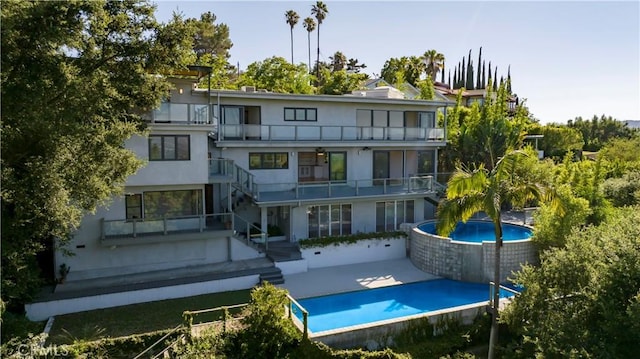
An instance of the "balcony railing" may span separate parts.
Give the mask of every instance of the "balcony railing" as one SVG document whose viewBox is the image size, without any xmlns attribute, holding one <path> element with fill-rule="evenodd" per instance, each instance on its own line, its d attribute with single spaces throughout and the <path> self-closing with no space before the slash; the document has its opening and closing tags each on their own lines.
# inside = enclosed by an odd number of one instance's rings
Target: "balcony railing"
<svg viewBox="0 0 640 359">
<path fill-rule="evenodd" d="M 156 219 L 141 219 L 101 220 L 101 240 L 113 238 L 133 238 L 151 235 L 167 235 L 222 230 L 231 230 L 233 225 L 233 215 L 230 213 L 222 213 L 220 214 L 214 214 L 190 216 L 171 217 L 167 217 Z"/>
<path fill-rule="evenodd" d="M 243 124 L 224 124 L 219 126 L 219 140 L 238 140 L 283 141 L 359 141 L 380 140 L 413 141 L 442 141 L 444 137 L 444 129 L 436 128 L 377 127 L 341 126 L 297 125 L 265 125 Z"/>
<path fill-rule="evenodd" d="M 233 180 L 235 184 L 239 186 L 242 191 L 252 196 L 255 190 L 254 175 L 235 164 L 233 160 L 218 158 L 220 159 L 209 159 L 209 171 L 210 177 L 215 176 L 226 176 Z"/>
<path fill-rule="evenodd" d="M 206 104 L 190 104 L 168 103 L 164 103 L 158 108 L 147 115 L 147 120 L 157 123 L 168 123 L 191 124 L 213 124 L 210 105 Z"/>
<path fill-rule="evenodd" d="M 256 184 L 256 200 L 261 202 L 316 199 L 323 198 L 338 198 L 368 196 L 377 196 L 393 194 L 397 195 L 419 193 L 430 193 L 434 191 L 434 182 L 432 176 L 413 176 L 413 177 L 382 179 L 376 179 L 341 181 L 306 182 L 298 183 Z"/>
</svg>

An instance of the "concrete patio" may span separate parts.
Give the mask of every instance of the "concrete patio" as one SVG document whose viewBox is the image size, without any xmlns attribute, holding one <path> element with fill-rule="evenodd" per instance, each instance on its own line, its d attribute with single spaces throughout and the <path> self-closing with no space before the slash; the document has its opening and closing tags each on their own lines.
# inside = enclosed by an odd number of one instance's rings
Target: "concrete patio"
<svg viewBox="0 0 640 359">
<path fill-rule="evenodd" d="M 294 298 L 304 298 L 380 287 L 435 279 L 439 277 L 424 272 L 415 267 L 407 257 L 402 259 L 365 263 L 331 267 L 311 269 L 303 273 L 285 275 L 285 283 L 278 286 L 288 290 Z"/>
</svg>

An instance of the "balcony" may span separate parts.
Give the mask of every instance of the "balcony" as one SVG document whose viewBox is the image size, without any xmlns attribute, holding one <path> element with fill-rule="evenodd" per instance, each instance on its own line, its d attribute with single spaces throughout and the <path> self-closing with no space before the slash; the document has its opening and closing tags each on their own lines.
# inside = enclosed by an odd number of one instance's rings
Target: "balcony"
<svg viewBox="0 0 640 359">
<path fill-rule="evenodd" d="M 307 182 L 299 183 L 255 184 L 257 190 L 254 197 L 257 202 L 278 202 L 344 198 L 385 196 L 424 195 L 435 193 L 437 186 L 432 176 L 415 176 L 402 178 L 384 179 L 375 179 L 344 181 Z"/>
<path fill-rule="evenodd" d="M 282 125 L 224 124 L 219 126 L 219 140 L 224 141 L 374 141 L 378 140 L 393 141 L 444 141 L 444 128 L 418 128 L 396 127 L 327 126 L 311 125 Z"/>
<path fill-rule="evenodd" d="M 141 219 L 101 220 L 101 242 L 105 245 L 124 245 L 143 244 L 162 242 L 168 242 L 174 240 L 192 240 L 212 238 L 218 234 L 222 236 L 229 235 L 233 224 L 233 215 L 228 213 L 175 217 L 167 217 L 156 219 Z"/>
<path fill-rule="evenodd" d="M 162 103 L 160 107 L 147 115 L 146 120 L 153 123 L 164 123 L 187 124 L 212 124 L 211 107 L 207 104 L 190 104 L 168 103 Z"/>
</svg>

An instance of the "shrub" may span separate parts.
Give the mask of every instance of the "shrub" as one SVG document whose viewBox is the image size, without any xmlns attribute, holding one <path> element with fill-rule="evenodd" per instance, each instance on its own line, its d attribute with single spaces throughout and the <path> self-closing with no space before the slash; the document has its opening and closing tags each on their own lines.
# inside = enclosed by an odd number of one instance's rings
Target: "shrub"
<svg viewBox="0 0 640 359">
<path fill-rule="evenodd" d="M 250 304 L 244 310 L 242 322 L 246 329 L 235 333 L 231 333 L 228 338 L 228 347 L 224 350 L 228 354 L 242 358 L 282 358 L 301 343 L 302 334 L 285 315 L 285 305 L 288 301 L 287 292 L 266 282 L 263 286 L 255 288 L 252 292 Z"/>
<path fill-rule="evenodd" d="M 372 239 L 389 239 L 401 237 L 407 237 L 407 233 L 400 231 L 394 231 L 392 232 L 382 232 L 360 233 L 351 235 L 337 236 L 331 236 L 316 238 L 305 239 L 300 241 L 299 244 L 301 248 L 320 247 L 326 247 L 332 245 L 337 246 L 343 244 L 353 244 L 359 242 L 357 241 Z"/>
<path fill-rule="evenodd" d="M 606 180 L 603 184 L 603 189 L 605 197 L 612 202 L 615 207 L 630 206 L 637 204 L 640 204 L 640 171 L 635 171 L 624 174 L 621 178 L 611 178 Z"/>
</svg>

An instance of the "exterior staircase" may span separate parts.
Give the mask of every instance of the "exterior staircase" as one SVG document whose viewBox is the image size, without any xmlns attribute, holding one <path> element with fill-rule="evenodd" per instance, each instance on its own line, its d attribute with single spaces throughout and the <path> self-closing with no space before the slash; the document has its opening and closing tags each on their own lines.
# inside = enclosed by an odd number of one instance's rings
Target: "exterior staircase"
<svg viewBox="0 0 640 359">
<path fill-rule="evenodd" d="M 275 262 L 282 262 L 289 261 L 298 260 L 302 259 L 302 257 L 298 243 L 294 243 L 287 241 L 275 241 L 268 243 L 268 247 L 266 250 L 266 254 L 268 258 Z"/>
<path fill-rule="evenodd" d="M 275 285 L 278 284 L 282 284 L 285 282 L 284 278 L 280 269 L 276 267 L 273 267 L 273 269 L 266 272 L 260 274 L 259 280 L 259 284 L 263 284 L 264 282 L 268 282 Z"/>
</svg>

